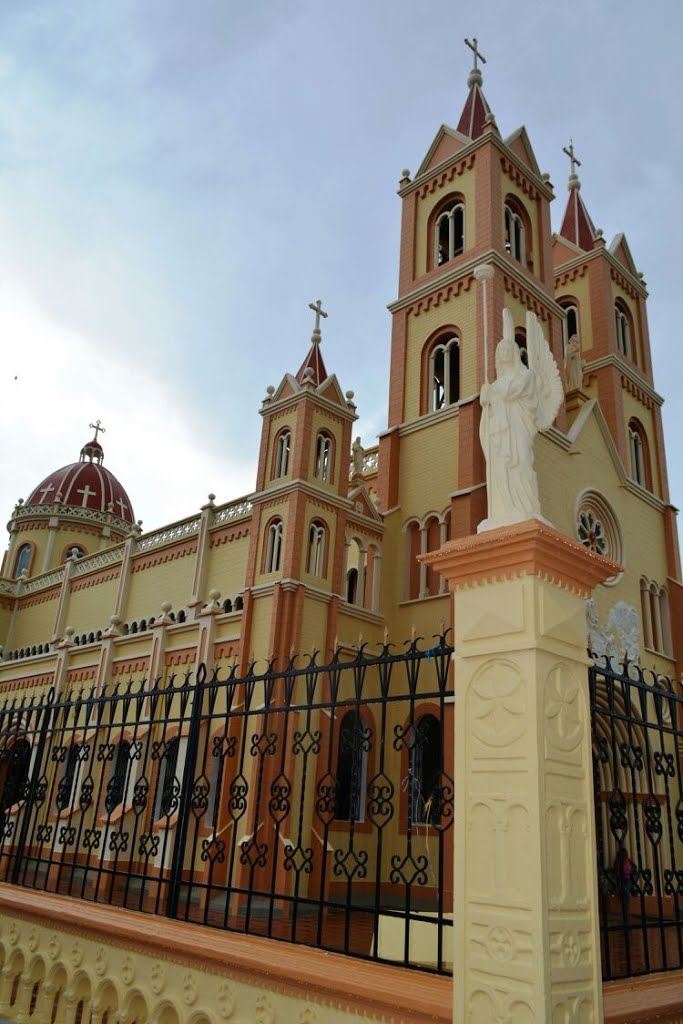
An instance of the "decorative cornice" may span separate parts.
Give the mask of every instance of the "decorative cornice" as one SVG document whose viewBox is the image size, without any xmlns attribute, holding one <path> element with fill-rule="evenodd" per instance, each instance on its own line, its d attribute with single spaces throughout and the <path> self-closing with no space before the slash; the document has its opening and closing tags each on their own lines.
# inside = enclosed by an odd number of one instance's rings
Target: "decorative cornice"
<svg viewBox="0 0 683 1024">
<path fill-rule="evenodd" d="M 531 519 L 521 523 L 488 531 L 447 544 L 439 550 L 418 556 L 418 560 L 426 563 L 448 578 L 451 589 L 458 590 L 485 583 L 528 575 L 537 576 L 588 598 L 597 584 L 623 571 L 623 567 L 587 550 L 583 545 L 539 521 Z"/>
<path fill-rule="evenodd" d="M 610 266 L 610 270 L 615 272 L 624 279 L 623 288 L 628 281 L 629 288 L 646 300 L 648 296 L 647 289 L 641 280 L 628 271 L 604 246 L 600 246 L 588 252 L 583 252 L 570 260 L 558 265 L 554 270 L 555 279 L 559 279 L 576 268 L 603 257 Z"/>
<path fill-rule="evenodd" d="M 612 353 L 594 360 L 586 360 L 584 372 L 586 374 L 611 366 L 621 373 L 624 379 L 628 379 L 632 385 L 639 389 L 656 405 L 663 406 L 664 398 L 627 362 L 620 355 Z"/>
<path fill-rule="evenodd" d="M 433 278 L 388 304 L 387 308 L 392 313 L 407 309 L 416 315 L 422 309 L 410 310 L 411 306 L 419 306 L 420 302 L 430 299 L 429 305 L 442 301 L 445 295 L 440 294 L 450 287 L 459 286 L 461 291 L 466 278 L 466 289 L 472 285 L 474 268 L 484 262 L 492 263 L 503 272 L 509 282 L 515 281 L 518 288 L 524 289 L 529 297 L 533 296 L 539 303 L 544 314 L 552 312 L 562 319 L 566 314 L 551 294 L 546 291 L 511 258 L 492 249 L 486 252 L 478 252 L 437 278 Z"/>
</svg>

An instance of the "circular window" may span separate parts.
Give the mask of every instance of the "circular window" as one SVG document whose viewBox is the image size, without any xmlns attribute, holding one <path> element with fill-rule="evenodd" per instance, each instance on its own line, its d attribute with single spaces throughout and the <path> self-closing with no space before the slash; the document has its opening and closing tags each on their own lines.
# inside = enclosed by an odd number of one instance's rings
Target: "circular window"
<svg viewBox="0 0 683 1024">
<path fill-rule="evenodd" d="M 623 542 L 618 522 L 612 509 L 604 497 L 594 490 L 587 490 L 580 495 L 577 502 L 576 521 L 575 527 L 577 539 L 590 551 L 623 565 Z M 614 585 L 623 575 L 620 573 L 604 581 L 608 585 Z"/>
</svg>

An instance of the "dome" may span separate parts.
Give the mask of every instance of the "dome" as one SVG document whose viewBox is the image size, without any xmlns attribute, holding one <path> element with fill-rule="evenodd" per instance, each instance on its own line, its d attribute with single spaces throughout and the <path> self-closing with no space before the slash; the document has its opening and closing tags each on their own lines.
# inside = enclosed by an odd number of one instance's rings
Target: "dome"
<svg viewBox="0 0 683 1024">
<path fill-rule="evenodd" d="M 110 512 L 115 518 L 133 526 L 135 521 L 131 502 L 125 490 L 115 476 L 103 466 L 103 449 L 96 437 L 84 444 L 80 454 L 80 460 L 62 467 L 48 475 L 32 492 L 22 508 L 50 505 L 56 501 L 63 506 L 68 506 L 77 514 L 84 509 L 84 515 Z"/>
</svg>

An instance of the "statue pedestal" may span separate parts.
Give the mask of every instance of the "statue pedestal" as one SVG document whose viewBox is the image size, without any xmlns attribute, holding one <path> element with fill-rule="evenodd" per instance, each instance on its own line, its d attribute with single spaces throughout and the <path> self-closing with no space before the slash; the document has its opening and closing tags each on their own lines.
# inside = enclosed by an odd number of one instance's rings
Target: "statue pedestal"
<svg viewBox="0 0 683 1024">
<path fill-rule="evenodd" d="M 450 543 L 423 559 L 445 576 L 454 595 L 455 654 L 455 805 L 454 1020 L 459 1024 L 602 1021 L 602 1007 L 592 766 L 587 671 L 585 602 L 595 585 L 616 572 L 618 567 L 540 522 L 531 520 Z"/>
</svg>

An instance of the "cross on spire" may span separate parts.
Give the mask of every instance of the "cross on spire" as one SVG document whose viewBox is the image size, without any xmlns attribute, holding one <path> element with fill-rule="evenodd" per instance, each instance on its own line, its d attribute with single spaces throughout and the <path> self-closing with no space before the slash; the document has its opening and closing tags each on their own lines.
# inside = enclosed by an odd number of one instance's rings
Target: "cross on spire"
<svg viewBox="0 0 683 1024">
<path fill-rule="evenodd" d="M 478 41 L 476 37 L 473 37 L 472 41 L 466 38 L 464 40 L 465 44 L 473 51 L 474 63 L 474 71 L 478 70 L 477 61 L 479 58 L 485 65 L 486 59 L 478 49 Z"/>
<path fill-rule="evenodd" d="M 570 142 L 569 147 L 563 147 L 563 152 L 569 157 L 571 166 L 571 175 L 572 177 L 576 175 L 575 167 L 581 166 L 581 162 L 576 157 L 574 153 L 573 141 L 570 137 Z"/>
<path fill-rule="evenodd" d="M 315 342 L 319 341 L 320 337 L 320 317 L 327 318 L 328 313 L 322 310 L 322 303 L 319 298 L 316 303 L 309 303 L 309 308 L 315 312 L 315 323 L 312 340 Z"/>
<path fill-rule="evenodd" d="M 97 419 L 95 423 L 90 423 L 89 427 L 95 430 L 95 436 L 94 440 L 97 441 L 98 433 L 101 432 L 103 433 L 106 432 L 105 428 L 101 424 L 101 420 Z"/>
</svg>

